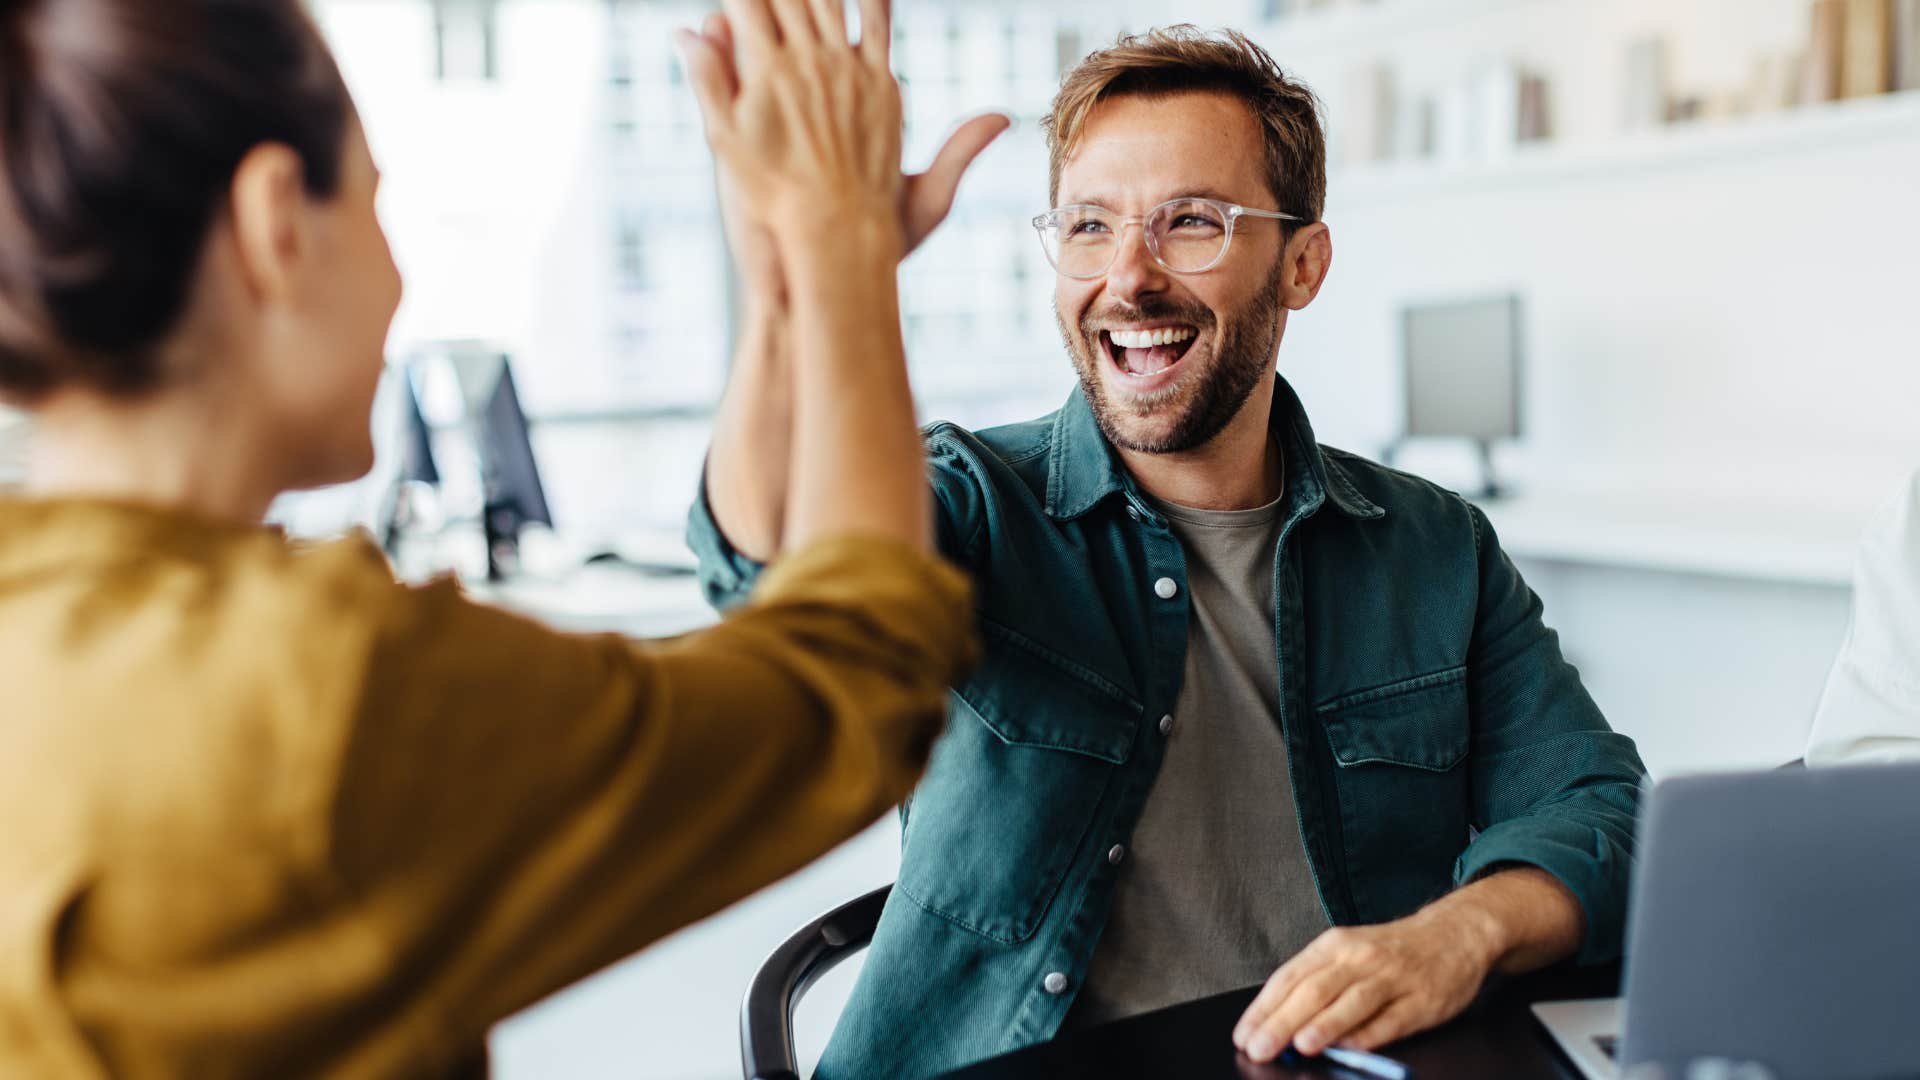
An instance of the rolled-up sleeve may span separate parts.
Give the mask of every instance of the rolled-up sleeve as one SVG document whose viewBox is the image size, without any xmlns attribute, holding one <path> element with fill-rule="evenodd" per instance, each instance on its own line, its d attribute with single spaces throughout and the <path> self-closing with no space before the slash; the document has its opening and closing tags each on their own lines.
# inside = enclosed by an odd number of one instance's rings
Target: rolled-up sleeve
<svg viewBox="0 0 1920 1080">
<path fill-rule="evenodd" d="M 389 617 L 364 690 L 364 716 L 343 759 L 331 823 L 331 861 L 384 949 L 414 966 L 410 988 L 457 1041 L 479 1038 L 487 1024 L 805 865 L 883 814 L 910 791 L 944 722 L 944 692 L 975 660 L 970 588 L 963 576 L 940 560 L 885 541 L 848 539 L 823 542 L 775 563 L 720 626 L 658 643 L 566 635 L 466 600 L 451 585 L 411 592 Z"/>
<path fill-rule="evenodd" d="M 952 442 L 959 428 L 940 422 L 922 430 L 927 449 L 927 468 L 933 503 L 936 546 L 950 562 L 973 573 L 979 570 L 978 542 L 988 517 L 982 483 Z M 766 566 L 738 551 L 727 538 L 712 509 L 704 476 L 689 515 L 685 539 L 697 560 L 697 575 L 707 601 L 722 612 L 746 600 Z"/>
<path fill-rule="evenodd" d="M 686 540 L 697 561 L 697 576 L 707 601 L 717 610 L 725 611 L 746 600 L 759 576 L 765 571 L 765 565 L 742 554 L 733 547 L 718 524 L 710 503 L 706 481 L 703 477 L 688 519 Z"/>
<path fill-rule="evenodd" d="M 1473 733 L 1471 763 L 1476 837 L 1456 863 L 1455 878 L 1459 884 L 1507 864 L 1533 865 L 1551 874 L 1572 892 L 1585 912 L 1586 936 L 1577 960 L 1586 964 L 1607 963 L 1620 955 L 1633 861 L 1634 826 L 1645 769 L 1630 738 L 1613 732 L 1559 648 L 1558 635 L 1543 623 L 1542 604 L 1501 549 L 1490 524 L 1476 507 L 1473 512 L 1478 544 L 1479 605 L 1468 664 Z"/>
</svg>

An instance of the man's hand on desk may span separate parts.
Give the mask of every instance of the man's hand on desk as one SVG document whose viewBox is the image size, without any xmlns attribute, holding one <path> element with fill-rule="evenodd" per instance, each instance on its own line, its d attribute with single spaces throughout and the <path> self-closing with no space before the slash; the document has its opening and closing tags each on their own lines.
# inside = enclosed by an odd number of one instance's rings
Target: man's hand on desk
<svg viewBox="0 0 1920 1080">
<path fill-rule="evenodd" d="M 1491 972 L 1518 973 L 1543 967 L 1576 952 L 1584 935 L 1584 915 L 1572 894 L 1554 878 L 1539 869 L 1519 867 L 1490 875 L 1453 892 L 1411 916 L 1382 925 L 1332 928 L 1281 967 L 1267 982 L 1234 1029 L 1233 1043 L 1257 1063 L 1271 1061 L 1290 1045 L 1309 1057 L 1334 1044 L 1369 1050 L 1444 1023 L 1467 1008 Z"/>
</svg>

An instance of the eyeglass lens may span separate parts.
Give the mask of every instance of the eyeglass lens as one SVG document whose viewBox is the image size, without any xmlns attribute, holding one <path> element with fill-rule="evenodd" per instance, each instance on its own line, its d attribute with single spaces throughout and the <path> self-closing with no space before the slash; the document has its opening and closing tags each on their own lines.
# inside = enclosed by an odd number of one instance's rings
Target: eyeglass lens
<svg viewBox="0 0 1920 1080">
<path fill-rule="evenodd" d="M 1222 259 L 1230 238 L 1228 217 L 1221 208 L 1201 200 L 1178 200 L 1156 206 L 1142 223 L 1149 251 L 1165 268 L 1177 272 L 1193 272 L 1206 269 Z M 1116 259 L 1124 218 L 1098 207 L 1069 207 L 1054 212 L 1052 222 L 1040 231 L 1055 267 L 1066 276 L 1088 278 L 1103 275 Z"/>
</svg>

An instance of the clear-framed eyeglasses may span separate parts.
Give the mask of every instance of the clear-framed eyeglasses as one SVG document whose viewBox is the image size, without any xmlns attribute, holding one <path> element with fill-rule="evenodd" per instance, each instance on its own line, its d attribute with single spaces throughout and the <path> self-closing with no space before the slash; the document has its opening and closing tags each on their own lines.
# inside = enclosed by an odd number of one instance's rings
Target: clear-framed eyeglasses
<svg viewBox="0 0 1920 1080">
<path fill-rule="evenodd" d="M 1219 264 L 1227 255 L 1238 219 L 1248 217 L 1286 221 L 1302 220 L 1293 214 L 1258 209 L 1209 198 L 1179 198 L 1159 204 L 1140 217 L 1125 217 L 1098 205 L 1082 204 L 1059 207 L 1036 216 L 1032 221 L 1051 265 L 1064 277 L 1088 281 L 1105 275 L 1118 257 L 1122 234 L 1128 226 L 1141 225 L 1147 250 L 1160 265 L 1171 272 L 1186 274 L 1205 272 Z"/>
</svg>

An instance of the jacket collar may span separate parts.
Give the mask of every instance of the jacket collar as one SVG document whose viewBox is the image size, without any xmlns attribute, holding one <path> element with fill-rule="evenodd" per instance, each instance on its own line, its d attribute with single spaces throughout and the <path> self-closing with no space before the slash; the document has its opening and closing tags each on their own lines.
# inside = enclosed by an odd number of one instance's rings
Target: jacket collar
<svg viewBox="0 0 1920 1080">
<path fill-rule="evenodd" d="M 1079 518 L 1110 496 L 1120 495 L 1138 501 L 1138 486 L 1100 429 L 1082 389 L 1076 385 L 1065 405 L 1057 412 L 1052 436 L 1045 509 L 1050 516 L 1061 521 Z M 1327 458 L 1316 440 L 1301 402 L 1287 381 L 1276 374 L 1276 390 L 1269 418 L 1270 431 L 1283 442 L 1293 463 L 1287 470 L 1290 484 L 1300 485 L 1292 495 L 1303 499 L 1300 510 L 1310 514 L 1326 501 L 1356 520 L 1382 517 L 1386 511 L 1360 493 L 1340 463 Z"/>
</svg>

